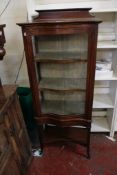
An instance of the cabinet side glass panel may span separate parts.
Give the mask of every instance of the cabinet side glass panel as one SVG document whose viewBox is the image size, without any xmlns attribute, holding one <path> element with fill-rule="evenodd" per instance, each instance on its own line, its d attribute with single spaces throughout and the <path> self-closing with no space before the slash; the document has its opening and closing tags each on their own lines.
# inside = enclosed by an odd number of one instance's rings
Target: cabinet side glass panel
<svg viewBox="0 0 117 175">
<path fill-rule="evenodd" d="M 75 114 L 73 115 L 81 114 L 85 114 L 86 89 L 87 67 L 88 40 L 88 33 L 79 33 L 81 34 L 69 35 L 57 35 L 41 36 L 35 37 L 35 47 L 36 45 L 35 54 L 35 61 L 39 83 L 41 106 L 42 113 L 46 114 L 51 113 L 51 114 L 66 115 Z"/>
</svg>

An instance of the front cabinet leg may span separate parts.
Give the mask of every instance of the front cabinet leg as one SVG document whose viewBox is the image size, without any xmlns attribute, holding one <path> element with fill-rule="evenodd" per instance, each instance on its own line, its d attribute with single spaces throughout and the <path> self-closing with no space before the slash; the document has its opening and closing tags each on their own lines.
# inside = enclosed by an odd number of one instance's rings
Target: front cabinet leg
<svg viewBox="0 0 117 175">
<path fill-rule="evenodd" d="M 38 125 L 38 133 L 40 145 L 40 155 L 44 154 L 43 153 L 43 125 Z"/>
<path fill-rule="evenodd" d="M 33 156 L 40 157 L 42 157 L 43 153 L 43 125 L 39 125 L 37 124 L 38 137 L 40 146 L 36 149 L 33 150 Z"/>
<path fill-rule="evenodd" d="M 87 158 L 90 159 L 90 128 L 88 128 L 87 131 Z"/>
<path fill-rule="evenodd" d="M 87 148 L 87 158 L 90 159 L 90 145 L 88 145 Z"/>
</svg>

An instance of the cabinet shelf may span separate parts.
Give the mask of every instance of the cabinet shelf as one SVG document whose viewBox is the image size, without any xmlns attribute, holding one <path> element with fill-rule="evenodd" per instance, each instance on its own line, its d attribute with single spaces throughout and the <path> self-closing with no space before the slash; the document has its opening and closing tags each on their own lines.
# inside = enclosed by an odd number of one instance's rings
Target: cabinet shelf
<svg viewBox="0 0 117 175">
<path fill-rule="evenodd" d="M 76 114 L 74 115 L 79 114 L 84 114 L 85 104 L 85 102 L 79 101 L 62 101 L 56 100 L 58 101 L 52 100 L 44 100 L 42 103 L 42 113 L 48 114 L 52 114 L 65 115 Z"/>
<path fill-rule="evenodd" d="M 82 79 L 78 78 L 80 79 L 74 78 L 42 78 L 40 82 L 39 83 L 39 87 L 42 89 L 46 89 L 61 90 L 78 90 L 85 91 L 86 85 L 86 79 Z"/>
<path fill-rule="evenodd" d="M 110 129 L 108 124 L 107 117 L 92 117 L 92 122 L 91 131 L 94 132 L 110 132 Z"/>
<path fill-rule="evenodd" d="M 96 94 L 94 95 L 93 108 L 114 108 L 114 106 L 109 95 L 107 94 Z"/>
<path fill-rule="evenodd" d="M 67 93 L 70 94 L 68 93 L 81 92 L 85 92 L 87 90 L 77 89 L 62 89 L 60 90 L 56 89 L 42 88 L 41 87 L 41 91 L 47 91 L 54 92 L 59 94 L 60 93 Z"/>
<path fill-rule="evenodd" d="M 36 62 L 44 63 L 48 63 L 61 64 L 66 64 L 80 62 L 87 62 L 87 60 L 73 59 L 69 59 L 71 60 L 67 59 L 61 60 L 63 59 L 59 60 L 55 59 L 36 59 Z"/>
<path fill-rule="evenodd" d="M 100 77 L 96 76 L 95 79 L 96 80 L 100 80 L 98 81 L 103 80 L 117 80 L 117 77 L 113 76 L 114 77 L 105 77 L 101 76 L 103 77 L 98 76 Z"/>
<path fill-rule="evenodd" d="M 112 32 L 112 30 L 109 34 L 109 32 L 106 32 L 102 31 L 104 32 L 99 32 L 98 39 L 99 44 L 101 42 L 103 42 L 108 41 L 106 42 L 110 41 L 111 41 L 111 42 L 116 40 L 116 36 L 115 32 Z M 104 29 L 103 28 L 103 30 L 104 30 Z"/>
<path fill-rule="evenodd" d="M 116 7 L 114 8 L 104 8 L 100 9 L 102 8 L 96 9 L 93 10 L 92 8 L 91 12 L 96 13 L 104 13 L 111 12 L 109 13 L 116 12 L 117 12 L 117 8 Z"/>
<path fill-rule="evenodd" d="M 79 52 L 77 50 L 77 52 L 73 50 L 70 51 L 68 50 L 64 51 L 49 51 L 41 52 L 37 55 L 35 56 L 35 60 L 36 62 L 49 63 L 66 63 L 81 62 L 87 62 L 87 60 L 83 58 L 84 54 L 84 53 L 81 52 L 83 51 Z"/>
<path fill-rule="evenodd" d="M 117 41 L 101 41 L 99 42 L 98 43 L 97 48 L 100 49 L 116 49 L 117 47 Z"/>
</svg>

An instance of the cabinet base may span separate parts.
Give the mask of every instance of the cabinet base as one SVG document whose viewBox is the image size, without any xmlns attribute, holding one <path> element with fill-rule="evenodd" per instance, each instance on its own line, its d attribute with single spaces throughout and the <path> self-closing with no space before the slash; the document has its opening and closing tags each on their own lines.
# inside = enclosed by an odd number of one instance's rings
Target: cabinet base
<svg viewBox="0 0 117 175">
<path fill-rule="evenodd" d="M 47 145 L 49 144 L 61 142 L 64 143 L 68 142 L 67 143 L 71 142 L 70 143 L 80 144 L 82 146 L 86 147 L 86 151 L 87 155 L 86 156 L 89 160 L 90 158 L 90 128 L 73 127 L 64 127 L 52 126 L 46 125 L 44 129 L 39 133 L 39 139 L 41 139 L 40 142 L 40 147 L 39 156 L 41 155 L 42 157 L 43 149 L 43 145 Z M 41 128 L 42 130 L 42 127 Z M 40 132 L 40 129 L 39 130 Z"/>
</svg>

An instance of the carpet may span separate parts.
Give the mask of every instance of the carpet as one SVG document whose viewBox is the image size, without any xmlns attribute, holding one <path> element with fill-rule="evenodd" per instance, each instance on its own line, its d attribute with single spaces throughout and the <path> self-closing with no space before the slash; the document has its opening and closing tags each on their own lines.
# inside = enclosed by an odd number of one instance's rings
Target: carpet
<svg viewBox="0 0 117 175">
<path fill-rule="evenodd" d="M 48 145 L 44 147 L 44 153 L 42 157 L 41 158 L 35 157 L 34 157 L 30 166 L 28 170 L 28 175 L 117 175 L 117 142 L 113 142 L 110 140 L 106 138 L 106 134 L 91 134 L 91 147 L 90 145 L 91 151 L 91 158 L 89 159 L 85 158 L 86 152 L 85 148 L 79 145 L 69 143 L 65 144 L 54 144 Z"/>
</svg>

